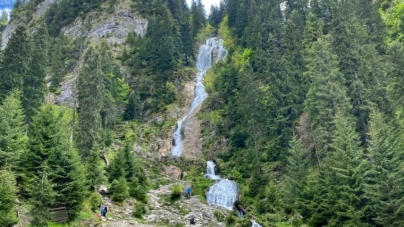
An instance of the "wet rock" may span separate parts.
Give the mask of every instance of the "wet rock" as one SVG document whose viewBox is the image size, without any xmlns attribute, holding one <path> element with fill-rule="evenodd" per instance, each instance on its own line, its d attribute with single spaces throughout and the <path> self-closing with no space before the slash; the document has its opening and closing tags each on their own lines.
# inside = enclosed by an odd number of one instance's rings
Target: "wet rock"
<svg viewBox="0 0 404 227">
<path fill-rule="evenodd" d="M 100 187 L 99 185 L 98 191 L 101 195 L 105 195 L 108 194 L 108 190 L 106 185 L 101 185 Z"/>
</svg>

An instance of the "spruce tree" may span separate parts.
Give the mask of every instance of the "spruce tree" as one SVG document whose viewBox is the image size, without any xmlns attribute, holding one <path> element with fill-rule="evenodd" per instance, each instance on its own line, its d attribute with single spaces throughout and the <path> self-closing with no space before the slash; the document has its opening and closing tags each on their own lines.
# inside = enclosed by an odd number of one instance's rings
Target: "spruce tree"
<svg viewBox="0 0 404 227">
<path fill-rule="evenodd" d="M 8 95 L 10 91 L 15 90 L 23 91 L 24 80 L 26 79 L 29 69 L 30 57 L 30 40 L 27 34 L 26 28 L 23 24 L 16 27 L 14 32 L 9 40 L 8 44 L 3 53 L 3 57 L 1 65 L 2 77 L 2 81 L 0 84 L 0 103 Z"/>
<path fill-rule="evenodd" d="M 359 137 L 352 123 L 354 119 L 338 111 L 334 120 L 335 128 L 330 146 L 331 154 L 325 159 L 321 168 L 321 173 L 320 184 L 323 190 L 328 193 L 321 195 L 323 201 L 328 208 L 326 213 L 330 212 L 331 216 L 329 216 L 327 221 L 330 226 L 360 226 L 364 224 L 361 223 L 362 213 L 360 210 L 361 201 L 359 197 L 361 193 L 361 181 L 362 177 L 360 169 L 362 162 L 362 151 L 360 147 L 360 142 Z"/>
<path fill-rule="evenodd" d="M 364 177 L 364 182 L 363 187 L 364 193 L 362 197 L 364 220 L 370 224 L 377 224 L 383 226 L 400 226 L 404 224 L 403 219 L 404 212 L 403 211 L 404 186 L 403 185 L 404 173 L 402 165 L 402 143 L 401 138 L 397 137 L 398 131 L 393 127 L 392 123 L 387 121 L 380 111 L 373 109 L 371 115 L 369 131 L 369 146 L 367 152 L 368 159 L 362 169 Z"/>
<path fill-rule="evenodd" d="M 8 227 L 14 226 L 18 222 L 17 217 L 15 211 L 15 202 L 17 198 L 16 194 L 17 192 L 16 183 L 15 178 L 12 172 L 8 170 L 0 170 L 0 220 L 1 226 Z"/>
<path fill-rule="evenodd" d="M 102 108 L 104 89 L 103 78 L 104 76 L 99 55 L 94 47 L 90 47 L 86 52 L 84 56 L 84 62 L 78 78 L 78 82 L 79 124 L 79 131 L 77 139 L 77 145 L 81 155 L 84 159 L 88 157 L 90 153 L 100 141 L 100 132 L 101 118 L 100 113 Z"/>
<path fill-rule="evenodd" d="M 47 226 L 50 220 L 51 220 L 50 209 L 55 203 L 56 193 L 54 190 L 55 185 L 48 178 L 47 167 L 44 167 L 40 174 L 34 178 L 33 184 L 29 188 L 32 206 L 30 213 L 34 219 L 30 222 L 34 226 Z"/>
<path fill-rule="evenodd" d="M 311 84 L 304 103 L 305 110 L 308 114 L 311 120 L 313 125 L 316 143 L 316 151 L 320 153 L 320 159 L 325 156 L 325 152 L 328 150 L 327 148 L 331 142 L 331 133 L 336 129 L 333 121 L 336 115 L 337 111 L 340 111 L 349 113 L 351 110 L 350 102 L 346 94 L 345 79 L 338 69 L 338 62 L 336 56 L 330 52 L 329 44 L 325 41 L 318 41 L 314 43 L 307 59 L 307 70 L 304 74 L 311 79 Z"/>
<path fill-rule="evenodd" d="M 386 73 L 385 64 L 382 64 L 383 61 L 376 48 L 379 43 L 372 38 L 369 31 L 370 27 L 364 26 L 365 21 L 361 21 L 361 18 L 357 14 L 357 6 L 355 1 L 342 0 L 338 2 L 333 2 L 332 13 L 333 15 L 331 35 L 331 47 L 333 51 L 338 57 L 340 71 L 344 75 L 347 88 L 347 94 L 351 101 L 353 108 L 353 113 L 357 120 L 357 130 L 360 131 L 362 142 L 367 144 L 367 127 L 369 119 L 370 107 L 374 102 L 385 113 L 390 113 L 391 106 L 386 98 Z"/>
<path fill-rule="evenodd" d="M 13 92 L 8 96 L 7 96 L 0 106 L 0 166 L 10 165 L 13 170 L 18 169 L 20 159 L 22 154 L 26 151 L 28 139 L 25 132 L 24 119 L 24 115 L 20 98 L 20 92 Z"/>
<path fill-rule="evenodd" d="M 28 176 L 36 177 L 40 175 L 42 170 L 46 168 L 48 174 L 48 178 L 51 183 L 55 185 L 53 189 L 55 193 L 55 202 L 61 203 L 65 203 L 69 213 L 69 217 L 73 219 L 80 209 L 85 196 L 85 180 L 84 169 L 80 161 L 77 151 L 70 140 L 70 128 L 63 113 L 55 107 L 49 106 L 45 106 L 41 110 L 33 119 L 29 136 L 29 150 L 25 156 L 25 165 Z"/>
<path fill-rule="evenodd" d="M 309 152 L 305 149 L 296 135 L 292 137 L 290 142 L 287 159 L 286 170 L 285 187 L 284 194 L 285 207 L 297 211 L 301 208 L 301 203 L 302 195 L 305 184 L 306 178 L 308 173 L 309 159 Z"/>
<path fill-rule="evenodd" d="M 44 24 L 38 26 L 34 32 L 30 49 L 30 53 L 31 57 L 28 67 L 28 72 L 23 84 L 23 105 L 26 110 L 26 123 L 27 125 L 43 102 L 45 97 L 46 87 L 45 82 L 46 72 L 46 68 L 48 61 L 48 55 L 47 51 L 48 47 L 48 35 L 46 27 Z"/>
</svg>

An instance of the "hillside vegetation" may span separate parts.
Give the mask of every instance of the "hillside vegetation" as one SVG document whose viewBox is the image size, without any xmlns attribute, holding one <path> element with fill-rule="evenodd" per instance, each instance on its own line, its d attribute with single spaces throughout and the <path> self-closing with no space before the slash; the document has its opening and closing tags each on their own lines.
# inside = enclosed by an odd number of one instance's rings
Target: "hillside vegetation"
<svg viewBox="0 0 404 227">
<path fill-rule="evenodd" d="M 189 9 L 185 0 L 17 0 L 8 24 L 2 31 L 0 104 L 0 226 L 53 226 L 51 208 L 65 206 L 72 226 L 85 226 L 100 222 L 95 216 L 101 203 L 114 202 L 114 208 L 123 207 L 133 220 L 161 225 L 182 226 L 192 206 L 208 209 L 203 203 L 206 190 L 213 183 L 203 177 L 206 160 L 215 160 L 222 176 L 234 180 L 241 187 L 237 206 L 247 212 L 244 218 L 238 217 L 236 211 L 228 212 L 220 210 L 199 215 L 213 221 L 205 225 L 251 226 L 250 218 L 265 226 L 404 226 L 404 184 L 403 103 L 404 71 L 403 15 L 404 2 L 400 0 L 339 0 L 299 0 L 282 2 L 271 0 L 227 0 L 212 8 L 207 18 L 201 0 L 193 1 Z M 204 83 L 209 94 L 199 113 L 203 157 L 161 157 L 163 142 L 170 141 L 176 120 L 181 117 L 181 109 L 188 107 L 187 85 L 195 76 L 194 67 L 198 46 L 212 35 L 222 38 L 229 53 L 225 61 L 218 63 L 207 73 Z M 191 201 L 179 201 L 184 184 L 191 185 L 195 194 Z M 160 212 L 169 218 L 168 208 L 179 217 L 176 223 L 154 217 Z M 163 176 L 167 166 L 180 173 L 172 183 Z M 109 194 L 102 197 L 97 191 L 106 184 Z M 17 217 L 15 210 L 21 211 L 22 216 Z"/>
</svg>

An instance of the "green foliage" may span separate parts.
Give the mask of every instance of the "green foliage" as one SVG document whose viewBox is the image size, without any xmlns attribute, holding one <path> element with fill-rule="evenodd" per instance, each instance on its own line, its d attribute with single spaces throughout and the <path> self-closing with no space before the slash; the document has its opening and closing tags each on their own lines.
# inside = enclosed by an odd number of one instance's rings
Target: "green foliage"
<svg viewBox="0 0 404 227">
<path fill-rule="evenodd" d="M 204 197 L 205 197 L 205 193 L 211 185 L 211 181 L 208 179 L 202 176 L 195 176 L 192 180 L 192 193 L 195 195 L 200 195 Z"/>
<path fill-rule="evenodd" d="M 57 194 L 54 190 L 55 185 L 48 179 L 48 175 L 45 168 L 44 168 L 43 172 L 40 173 L 39 177 L 36 177 L 33 184 L 32 184 L 30 189 L 30 193 L 32 204 L 31 214 L 33 218 L 31 224 L 34 226 L 46 226 L 51 219 L 50 211 L 49 210 L 55 202 Z"/>
<path fill-rule="evenodd" d="M 362 168 L 363 178 L 363 190 L 362 201 L 366 203 L 363 208 L 364 220 L 371 224 L 388 225 L 392 226 L 397 225 L 402 225 L 403 222 L 401 218 L 402 214 L 401 207 L 403 206 L 402 197 L 404 194 L 404 189 L 401 184 L 396 184 L 402 181 L 403 177 L 403 172 L 401 168 L 402 148 L 402 140 L 394 134 L 398 132 L 392 124 L 386 120 L 380 111 L 373 109 L 371 114 L 371 118 L 369 130 L 370 142 L 369 140 L 368 155 L 370 160 L 365 162 Z"/>
<path fill-rule="evenodd" d="M 24 158 L 21 162 L 25 174 L 27 178 L 26 181 L 40 175 L 41 171 L 46 171 L 46 176 L 50 183 L 54 185 L 53 190 L 56 195 L 55 202 L 66 203 L 70 218 L 74 218 L 80 210 L 85 196 L 85 180 L 84 169 L 81 163 L 77 152 L 70 140 L 70 128 L 63 111 L 51 106 L 44 106 L 37 115 L 33 118 L 28 136 L 29 140 L 28 151 L 24 154 Z"/>
<path fill-rule="evenodd" d="M 97 52 L 95 48 L 91 47 L 84 55 L 84 62 L 78 80 L 78 102 L 80 103 L 79 114 L 79 135 L 77 138 L 77 144 L 83 158 L 87 158 L 89 155 L 91 150 L 93 150 L 100 141 L 100 124 L 101 118 L 100 114 L 102 107 L 102 99 L 105 88 L 102 79 L 105 72 L 102 72 L 101 57 Z"/>
<path fill-rule="evenodd" d="M 19 169 L 19 161 L 23 152 L 25 152 L 28 140 L 25 132 L 24 119 L 24 115 L 20 98 L 20 92 L 13 92 L 8 96 L 7 96 L 0 106 L 0 126 L 2 130 L 0 132 L 0 166 L 4 167 L 7 163 L 13 169 Z"/>
<path fill-rule="evenodd" d="M 55 37 L 58 36 L 62 28 L 68 25 L 74 21 L 78 16 L 83 16 L 87 13 L 94 9 L 96 9 L 102 4 L 103 0 L 92 0 L 88 1 L 74 0 L 61 0 L 63 1 L 56 2 L 51 5 L 50 9 L 46 12 L 45 16 L 45 20 L 49 28 L 49 34 Z"/>
<path fill-rule="evenodd" d="M 0 222 L 2 226 L 6 227 L 10 227 L 17 223 L 17 218 L 14 211 L 15 207 L 15 201 L 17 198 L 16 194 L 17 192 L 15 177 L 12 172 L 11 172 L 7 170 L 0 170 Z"/>
<path fill-rule="evenodd" d="M 303 146 L 300 140 L 295 136 L 293 136 L 290 142 L 289 154 L 287 158 L 286 172 L 285 183 L 285 188 L 283 192 L 285 204 L 285 208 L 295 209 L 299 209 L 299 205 L 303 190 L 305 185 L 305 181 L 307 173 L 308 164 L 309 164 L 308 152 Z"/>
<path fill-rule="evenodd" d="M 127 198 L 129 197 L 129 188 L 127 182 L 124 177 L 120 177 L 118 180 L 116 179 L 113 180 L 110 187 L 110 191 L 112 192 L 112 200 L 118 202 L 122 202 Z"/>
<path fill-rule="evenodd" d="M 101 203 L 102 205 L 102 197 L 99 193 L 95 192 L 92 192 L 89 197 L 89 199 L 88 199 L 90 204 L 91 210 L 92 212 L 96 212 L 100 206 Z"/>
<path fill-rule="evenodd" d="M 179 184 L 176 184 L 172 186 L 171 191 L 170 197 L 171 201 L 175 201 L 181 198 L 181 194 L 183 190 L 183 186 Z"/>
<path fill-rule="evenodd" d="M 146 207 L 144 203 L 143 202 L 140 202 L 136 203 L 133 211 L 132 214 L 133 217 L 141 219 L 146 212 Z"/>
<path fill-rule="evenodd" d="M 8 94 L 13 90 L 18 90 L 22 91 L 25 80 L 28 76 L 30 57 L 30 47 L 29 42 L 30 40 L 27 34 L 27 30 L 24 25 L 20 25 L 16 27 L 16 28 L 9 41 L 7 46 L 4 50 L 2 56 L 1 70 L 2 72 L 2 81 L 0 84 L 0 101 L 3 101 Z M 14 66 L 18 65 L 18 67 Z"/>
<path fill-rule="evenodd" d="M 231 212 L 231 214 L 227 216 L 226 220 L 226 224 L 230 225 L 234 223 L 235 223 L 236 219 L 236 218 Z"/>
<path fill-rule="evenodd" d="M 215 217 L 219 222 L 223 222 L 225 219 L 225 217 L 221 212 L 215 211 L 213 213 Z"/>
<path fill-rule="evenodd" d="M 307 70 L 304 74 L 312 80 L 304 105 L 307 112 L 313 124 L 316 143 L 316 150 L 322 153 L 319 158 L 321 159 L 326 151 L 327 144 L 329 144 L 331 139 L 329 135 L 335 128 L 333 120 L 338 110 L 339 111 L 350 113 L 351 107 L 346 92 L 345 83 L 345 79 L 338 69 L 338 65 L 337 56 L 332 54 L 330 51 L 330 45 L 325 41 L 318 41 L 312 44 L 312 48 L 309 53 L 309 56 L 307 60 Z"/>
</svg>

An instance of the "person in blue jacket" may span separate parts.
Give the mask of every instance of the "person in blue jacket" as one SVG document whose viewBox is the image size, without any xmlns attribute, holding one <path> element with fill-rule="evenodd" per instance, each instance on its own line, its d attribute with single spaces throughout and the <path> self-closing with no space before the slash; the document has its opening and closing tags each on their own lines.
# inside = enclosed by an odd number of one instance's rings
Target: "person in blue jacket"
<svg viewBox="0 0 404 227">
<path fill-rule="evenodd" d="M 191 194 L 191 189 L 189 186 L 186 190 L 186 194 L 189 199 Z"/>
<path fill-rule="evenodd" d="M 105 205 L 102 204 L 100 207 L 100 213 L 101 217 L 105 217 L 105 207 L 106 209 Z"/>
</svg>

